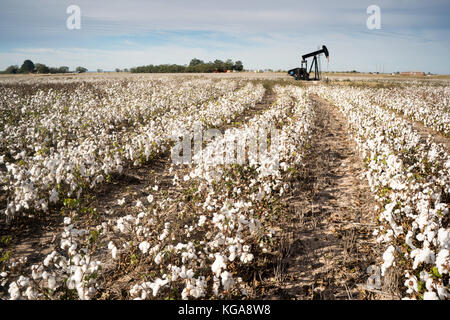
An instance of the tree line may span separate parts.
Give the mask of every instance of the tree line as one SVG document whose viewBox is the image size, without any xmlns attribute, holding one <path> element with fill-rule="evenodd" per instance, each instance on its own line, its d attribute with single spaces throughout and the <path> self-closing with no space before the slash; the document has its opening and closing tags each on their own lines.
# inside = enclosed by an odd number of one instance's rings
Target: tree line
<svg viewBox="0 0 450 320">
<path fill-rule="evenodd" d="M 241 61 L 234 62 L 230 59 L 226 60 L 227 61 L 216 60 L 213 62 L 208 62 L 206 63 L 199 59 L 195 58 L 190 61 L 190 63 L 188 66 L 184 65 L 171 64 L 153 65 L 141 66 L 130 69 L 130 72 L 135 73 L 209 73 L 216 72 L 239 71 L 243 71 L 244 67 Z"/>
<path fill-rule="evenodd" d="M 34 64 L 31 60 L 25 60 L 20 68 L 18 65 L 12 65 L 5 69 L 2 73 L 7 74 L 18 74 L 23 73 L 21 74 L 34 73 L 47 74 L 66 73 L 70 73 L 69 67 L 65 66 L 57 67 L 49 67 L 44 64 L 38 63 Z M 76 68 L 75 72 L 79 73 L 83 73 L 89 70 L 81 66 Z"/>
<path fill-rule="evenodd" d="M 191 60 L 189 65 L 166 64 L 141 66 L 129 69 L 129 71 L 133 73 L 209 73 L 216 72 L 239 71 L 243 71 L 244 69 L 243 63 L 239 60 L 234 62 L 230 59 L 223 61 L 217 59 L 213 62 L 205 62 L 199 59 L 195 58 Z M 7 74 L 22 74 L 33 73 L 46 74 L 69 73 L 69 67 L 65 66 L 57 67 L 49 67 L 41 63 L 34 64 L 31 60 L 25 60 L 20 68 L 18 65 L 12 65 L 10 66 L 0 73 Z M 89 71 L 86 68 L 79 66 L 72 72 L 83 73 Z M 116 68 L 115 72 L 121 72 L 122 70 Z M 123 72 L 128 72 L 128 69 L 124 69 Z M 96 70 L 99 72 L 102 70 Z"/>
</svg>

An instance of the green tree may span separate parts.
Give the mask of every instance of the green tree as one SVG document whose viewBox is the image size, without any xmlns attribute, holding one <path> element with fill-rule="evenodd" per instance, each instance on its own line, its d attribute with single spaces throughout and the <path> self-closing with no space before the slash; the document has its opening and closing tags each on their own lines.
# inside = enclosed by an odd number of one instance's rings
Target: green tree
<svg viewBox="0 0 450 320">
<path fill-rule="evenodd" d="M 61 66 L 60 68 L 59 66 L 59 73 L 68 73 L 69 71 L 69 67 L 65 66 Z"/>
<path fill-rule="evenodd" d="M 220 60 L 216 59 L 213 64 L 214 64 L 215 69 L 220 72 L 223 72 L 224 68 L 224 62 Z"/>
<path fill-rule="evenodd" d="M 231 59 L 227 59 L 225 63 L 224 64 L 224 69 L 227 70 L 233 70 L 233 61 Z"/>
<path fill-rule="evenodd" d="M 34 71 L 35 67 L 34 63 L 30 60 L 25 60 L 22 65 L 20 69 L 20 72 L 25 73 L 30 73 Z"/>
<path fill-rule="evenodd" d="M 79 73 L 84 73 L 88 71 L 89 70 L 83 67 L 80 66 L 76 68 L 76 72 Z"/>
<path fill-rule="evenodd" d="M 242 71 L 243 67 L 242 62 L 238 61 L 234 65 L 232 60 L 229 59 L 225 62 L 220 60 L 216 60 L 213 62 L 208 62 L 206 63 L 201 60 L 195 58 L 191 60 L 189 65 L 164 64 L 162 65 L 151 65 L 134 67 L 130 69 L 130 73 L 186 73 L 184 72 L 193 73 L 209 73 L 217 71 L 222 72 L 226 70 L 232 70 L 237 67 L 237 71 Z M 126 72 L 129 70 L 125 69 L 123 70 Z"/>
<path fill-rule="evenodd" d="M 239 71 L 243 71 L 244 67 L 243 68 L 243 64 L 242 62 L 238 60 L 238 61 L 235 62 L 234 66 L 234 70 Z"/>
<path fill-rule="evenodd" d="M 9 74 L 17 74 L 19 71 L 19 67 L 16 65 L 12 65 L 10 66 L 6 69 L 4 73 Z"/>
<path fill-rule="evenodd" d="M 190 67 L 194 67 L 195 66 L 204 64 L 204 62 L 202 60 L 195 58 L 193 59 L 192 59 L 189 65 Z"/>
<path fill-rule="evenodd" d="M 45 74 L 50 73 L 50 68 L 48 67 L 44 64 L 36 63 L 35 66 L 36 72 L 41 74 Z"/>
</svg>

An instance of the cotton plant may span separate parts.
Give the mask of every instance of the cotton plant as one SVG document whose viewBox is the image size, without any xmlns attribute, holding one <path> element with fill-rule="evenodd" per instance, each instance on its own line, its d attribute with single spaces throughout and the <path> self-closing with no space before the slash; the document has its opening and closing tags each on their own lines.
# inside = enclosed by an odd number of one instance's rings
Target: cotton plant
<svg viewBox="0 0 450 320">
<path fill-rule="evenodd" d="M 197 164 L 182 182 L 196 181 L 199 183 L 198 194 L 207 194 L 204 202 L 198 204 L 200 212 L 197 223 L 183 228 L 186 238 L 206 232 L 202 238 L 201 250 L 196 252 L 193 242 L 179 243 L 175 246 L 166 244 L 162 252 L 170 252 L 180 258 L 181 266 L 172 263 L 163 275 L 171 282 L 182 282 L 181 299 L 200 298 L 207 294 L 212 294 L 221 298 L 235 289 L 244 294 L 246 290 L 241 278 L 230 268 L 238 264 L 245 265 L 252 263 L 255 258 L 253 250 L 255 240 L 265 234 L 263 222 L 252 214 L 254 205 L 250 199 L 252 195 L 249 191 L 236 188 L 235 197 L 230 197 L 218 189 L 207 187 L 213 181 L 220 183 L 228 178 L 223 178 L 230 167 L 223 163 L 212 163 L 207 159 L 213 152 L 203 152 L 200 157 L 195 159 Z M 276 87 L 277 99 L 273 106 L 265 112 L 252 118 L 243 128 L 235 130 L 226 130 L 223 140 L 244 139 L 263 124 L 269 122 L 274 124 L 287 123 L 282 129 L 280 143 L 286 146 L 288 151 L 282 152 L 282 161 L 299 163 L 302 157 L 291 154 L 290 149 L 300 152 L 312 123 L 313 113 L 303 90 L 292 87 L 287 88 Z M 281 184 L 282 175 L 287 171 L 287 166 L 281 168 L 281 173 L 277 168 L 264 173 L 257 169 L 263 167 L 265 163 L 257 164 L 254 186 L 259 185 L 266 198 L 278 195 L 277 189 L 281 187 L 288 188 L 286 184 Z M 162 242 L 167 241 L 170 225 L 165 225 L 157 239 Z M 219 151 L 220 140 L 215 140 L 207 145 L 206 150 Z M 144 283 L 133 285 L 130 294 L 142 293 Z M 162 264 L 160 253 L 154 252 L 154 263 Z M 142 252 L 147 252 L 149 244 L 145 241 L 139 245 Z M 212 289 L 201 278 L 212 276 Z M 193 276 L 199 272 L 209 269 L 210 275 L 203 273 L 198 279 Z M 258 250 L 264 251 L 264 243 L 257 243 Z M 217 173 L 211 176 L 211 172 Z"/>
<path fill-rule="evenodd" d="M 445 199 L 450 193 L 450 159 L 444 148 L 427 137 L 423 137 L 405 120 L 380 105 L 387 97 L 374 98 L 368 89 L 319 87 L 311 89 L 336 106 L 347 117 L 362 156 L 366 164 L 366 178 L 375 197 L 381 204 L 379 208 L 379 229 L 375 232 L 378 242 L 388 247 L 383 254 L 382 275 L 391 267 L 402 268 L 405 273 L 404 292 L 406 298 L 420 298 L 427 299 L 447 297 L 448 283 L 448 267 L 450 260 L 448 254 L 449 240 L 448 236 L 449 230 L 444 223 L 444 218 L 450 213 Z M 415 284 L 418 272 L 426 272 L 434 285 L 418 290 Z"/>
<path fill-rule="evenodd" d="M 9 299 L 16 300 L 27 299 L 31 300 L 38 299 L 59 299 L 63 297 L 72 298 L 76 297 L 81 300 L 89 300 L 97 293 L 98 287 L 96 279 L 101 269 L 100 262 L 92 258 L 88 246 L 81 247 L 81 245 L 86 243 L 89 235 L 87 230 L 79 229 L 75 228 L 70 218 L 66 217 L 64 220 L 64 229 L 58 250 L 55 250 L 48 254 L 42 262 L 31 266 L 31 275 L 27 276 L 21 275 L 13 281 L 5 281 L 4 285 L 9 282 L 8 287 Z"/>
<path fill-rule="evenodd" d="M 206 195 L 203 203 L 197 203 L 198 215 L 195 222 L 188 225 L 178 225 L 182 222 L 177 220 L 155 223 L 162 218 L 167 207 L 171 205 L 171 199 L 159 200 L 149 195 L 138 208 L 144 210 L 136 216 L 128 215 L 118 219 L 114 229 L 121 235 L 123 240 L 132 238 L 138 250 L 142 263 L 148 263 L 159 271 L 152 278 L 145 281 L 132 284 L 129 293 L 132 299 L 149 299 L 168 294 L 169 288 L 178 288 L 180 297 L 184 299 L 196 299 L 211 296 L 223 297 L 232 293 L 247 294 L 246 286 L 241 277 L 233 271 L 237 265 L 250 265 L 255 258 L 254 249 L 267 252 L 264 243 L 254 243 L 255 239 L 267 234 L 263 222 L 253 214 L 253 204 L 247 190 L 235 189 L 235 197 L 231 198 L 219 190 L 209 188 L 207 183 L 208 171 L 197 171 L 202 163 L 198 163 L 185 177 L 180 183 L 196 183 L 199 187 L 196 193 Z M 288 146 L 294 144 L 300 150 L 312 122 L 312 110 L 302 90 L 293 88 L 288 89 L 276 88 L 279 98 L 273 107 L 276 111 L 268 111 L 250 120 L 252 126 L 256 127 L 270 118 L 278 123 L 287 122 L 282 134 L 284 144 Z M 266 174 L 256 174 L 253 186 L 260 185 L 261 190 L 265 190 L 266 197 L 277 196 L 279 187 L 288 188 L 287 184 L 281 184 L 282 173 L 277 170 L 273 170 Z M 132 250 L 132 246 L 120 248 L 118 235 L 107 245 L 112 257 L 118 260 L 118 255 L 125 255 Z M 301 158 L 286 152 L 283 159 L 289 163 L 293 159 L 297 164 Z M 223 174 L 228 169 L 219 164 L 216 168 L 208 167 L 208 170 L 220 169 Z M 251 132 L 250 128 L 244 128 L 245 132 Z M 283 167 L 281 172 L 286 172 L 287 167 Z M 212 278 L 213 283 L 207 280 Z"/>
<path fill-rule="evenodd" d="M 376 103 L 402 114 L 406 117 L 422 123 L 426 126 L 447 136 L 450 134 L 450 112 L 441 112 L 447 108 L 450 102 L 450 87 L 446 85 L 441 86 L 423 85 L 413 85 L 411 86 L 403 86 L 399 87 L 375 89 L 365 89 L 365 93 Z"/>
<path fill-rule="evenodd" d="M 20 168 L 25 164 L 7 163 L 9 172 L 15 177 L 37 183 L 41 179 L 45 181 L 47 187 L 58 183 L 58 188 L 54 188 L 49 191 L 49 200 L 41 199 L 39 209 L 48 209 L 49 204 L 56 204 L 66 196 L 80 196 L 79 184 L 86 188 L 93 187 L 104 182 L 106 175 L 112 172 L 121 172 L 127 163 L 135 164 L 136 156 L 142 149 L 145 157 L 151 154 L 146 151 L 148 143 L 161 149 L 155 141 L 168 141 L 179 124 L 176 117 L 180 117 L 183 112 L 183 126 L 192 127 L 199 115 L 185 118 L 186 112 L 194 114 L 206 106 L 209 113 L 203 113 L 201 120 L 205 126 L 211 125 L 218 117 L 232 119 L 262 100 L 265 91 L 262 85 L 254 85 L 250 83 L 237 90 L 236 81 L 193 81 L 178 87 L 176 83 L 171 83 L 173 88 L 182 94 L 175 94 L 178 100 L 174 109 L 166 110 L 168 116 L 159 120 L 160 129 L 156 128 L 154 122 L 150 122 L 150 127 L 142 126 L 129 133 L 131 144 L 124 144 L 128 138 L 128 132 L 122 133 L 120 141 L 115 129 L 116 121 L 105 128 L 111 138 L 103 140 L 101 135 L 91 139 L 81 140 L 82 144 L 76 146 L 77 150 L 66 146 L 56 151 L 37 152 L 36 156 L 40 162 L 38 167 L 34 166 L 33 173 L 41 176 L 29 178 L 30 172 Z M 43 266 L 46 270 L 36 278 L 37 283 L 29 293 L 30 298 L 56 298 L 51 294 L 42 294 L 42 288 L 46 286 L 58 294 L 64 288 L 77 291 L 79 299 L 90 299 L 97 293 L 98 286 L 95 280 L 100 269 L 100 260 L 93 259 L 85 246 L 87 231 L 75 228 L 71 222 L 65 219 L 66 227 L 61 236 L 61 249 L 67 253 L 63 254 L 57 249 L 43 261 Z M 143 210 L 136 216 L 132 214 L 115 219 L 109 219 L 97 227 L 98 236 L 108 243 L 106 247 L 113 261 L 118 261 L 133 249 L 129 239 L 135 240 L 141 253 L 149 255 L 156 266 L 166 261 L 161 250 L 172 250 L 170 245 L 165 245 L 172 230 L 169 222 L 165 223 L 161 233 L 157 236 L 151 227 L 156 221 L 152 218 L 158 215 L 155 208 L 149 219 L 145 206 L 154 204 L 154 199 L 150 194 L 145 201 L 138 201 L 137 210 Z M 15 274 L 7 273 L 4 281 L 10 285 L 13 297 L 23 298 L 23 281 L 11 281 Z M 191 242 L 186 251 L 180 252 L 174 247 L 173 252 L 179 253 L 183 262 L 193 261 L 204 254 L 195 251 Z M 169 100 L 163 103 L 169 104 L 171 100 L 170 91 L 160 90 L 159 86 L 168 85 L 164 82 L 154 84 L 152 100 L 149 106 L 163 108 L 164 104 L 158 104 L 159 96 L 153 93 L 164 91 Z M 20 213 L 22 209 L 11 201 L 5 213 L 11 218 Z M 64 195 L 59 186 L 68 182 L 67 175 L 72 179 L 72 191 L 77 193 Z M 107 83 L 115 88 L 108 88 L 110 94 L 114 95 L 115 89 L 125 92 L 115 84 Z M 132 107 L 120 108 L 117 112 L 127 111 L 127 115 L 138 105 Z M 117 200 L 119 206 L 127 206 L 127 198 Z M 159 243 L 153 243 L 143 240 L 154 236 Z M 67 284 L 61 284 L 62 275 L 69 276 Z M 153 186 L 152 191 L 158 191 L 159 186 Z M 93 255 L 99 258 L 100 252 L 94 252 Z M 155 137 L 154 132 L 160 133 L 160 138 Z M 40 266 L 36 265 L 33 270 L 40 270 Z M 202 281 L 195 281 L 197 288 Z M 137 82 L 141 90 L 144 84 Z M 115 116 L 108 111 L 107 117 Z M 164 287 L 164 283 L 159 283 L 160 288 Z M 219 98 L 220 105 L 214 100 Z M 141 144 L 141 138 L 147 145 Z M 92 183 L 89 187 L 84 182 Z M 147 283 L 150 288 L 156 287 Z M 134 111 L 143 112 L 139 109 Z"/>
<path fill-rule="evenodd" d="M 209 104 L 224 95 L 231 99 L 247 93 L 253 89 L 251 84 L 243 91 L 235 91 L 238 84 L 233 80 L 216 81 L 199 79 L 181 82 L 175 80 L 135 81 L 128 83 L 117 81 L 107 81 L 91 84 L 95 89 L 106 93 L 106 98 L 99 99 L 92 88 L 83 86 L 73 91 L 55 90 L 46 92 L 39 90 L 30 97 L 7 100 L 0 107 L 7 116 L 11 110 L 20 108 L 22 116 L 12 120 L 6 116 L 0 117 L 0 125 L 4 127 L 4 137 L 0 141 L 0 155 L 7 168 L 6 172 L 0 171 L 8 198 L 7 207 L 2 210 L 9 220 L 30 210 L 47 212 L 51 206 L 61 202 L 66 198 L 80 198 L 81 194 L 104 182 L 113 173 L 121 173 L 127 164 L 137 165 L 168 149 L 172 138 L 166 129 L 175 130 L 181 121 L 194 117 L 199 108 Z M 3 92 L 7 95 L 20 95 L 14 92 Z M 232 111 L 221 109 L 225 114 Z M 7 91 L 14 89 L 0 88 Z"/>
</svg>

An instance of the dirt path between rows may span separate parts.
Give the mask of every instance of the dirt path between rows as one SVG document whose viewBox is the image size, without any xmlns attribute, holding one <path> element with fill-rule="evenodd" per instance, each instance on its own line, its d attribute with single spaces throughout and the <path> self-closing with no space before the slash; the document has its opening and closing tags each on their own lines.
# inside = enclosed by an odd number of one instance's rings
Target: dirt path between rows
<svg viewBox="0 0 450 320">
<path fill-rule="evenodd" d="M 351 138 L 343 116 L 326 102 L 317 96 L 311 96 L 315 108 L 316 118 L 311 140 L 304 163 L 304 169 L 299 171 L 290 194 L 284 200 L 289 207 L 288 215 L 293 216 L 289 226 L 283 226 L 285 236 L 280 249 L 283 254 L 274 268 L 274 277 L 265 298 L 286 299 L 368 299 L 375 298 L 375 294 L 361 289 L 367 280 L 367 267 L 379 263 L 380 253 L 373 232 L 376 223 L 374 208 L 375 202 L 371 195 L 369 187 L 363 176 L 363 164 L 357 153 L 356 145 Z M 383 297 L 378 294 L 378 299 Z"/>
</svg>

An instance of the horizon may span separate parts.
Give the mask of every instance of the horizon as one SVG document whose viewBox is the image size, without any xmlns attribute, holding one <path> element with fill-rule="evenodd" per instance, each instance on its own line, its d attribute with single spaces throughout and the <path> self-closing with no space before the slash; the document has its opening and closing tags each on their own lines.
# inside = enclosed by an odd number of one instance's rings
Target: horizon
<svg viewBox="0 0 450 320">
<path fill-rule="evenodd" d="M 11 65 L 20 65 L 26 59 L 52 67 L 67 66 L 73 71 L 79 65 L 91 71 L 99 69 L 111 71 L 145 65 L 174 64 L 184 65 L 194 58 L 206 61 L 233 59 L 242 61 L 246 70 L 270 69 L 275 70 L 288 70 L 299 66 L 303 54 L 313 51 L 325 43 L 331 53 L 329 65 L 322 59 L 322 72 L 338 72 L 344 70 L 355 70 L 362 73 L 375 72 L 385 73 L 415 71 L 436 74 L 450 74 L 450 66 L 447 62 L 447 54 L 450 50 L 450 2 L 439 0 L 429 2 L 415 1 L 347 1 L 336 3 L 331 1 L 319 0 L 314 3 L 282 0 L 275 3 L 267 1 L 248 1 L 244 3 L 233 0 L 226 3 L 202 1 L 185 2 L 176 0 L 169 2 L 132 0 L 120 3 L 77 1 L 55 1 L 51 0 L 15 2 L 7 0 L 0 3 L 0 69 L 4 70 Z M 80 29 L 69 29 L 66 24 L 71 15 L 67 10 L 71 4 L 80 7 Z M 369 29 L 367 23 L 371 15 L 367 10 L 373 4 L 380 8 L 380 29 Z"/>
</svg>

